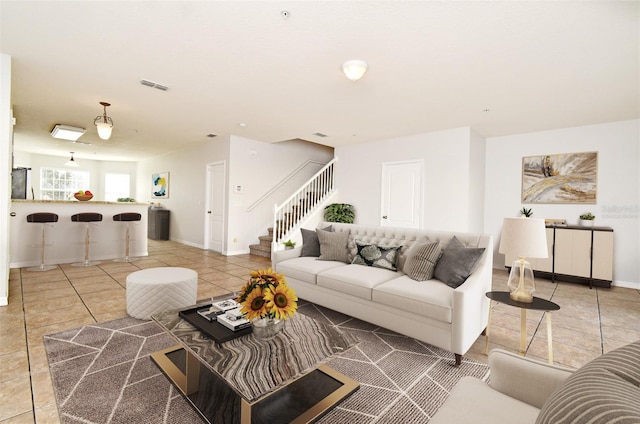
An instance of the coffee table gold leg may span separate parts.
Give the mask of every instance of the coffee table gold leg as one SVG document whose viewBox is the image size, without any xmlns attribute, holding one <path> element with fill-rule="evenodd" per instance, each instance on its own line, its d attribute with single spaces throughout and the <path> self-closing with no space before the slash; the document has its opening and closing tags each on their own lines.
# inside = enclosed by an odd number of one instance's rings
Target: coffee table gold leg
<svg viewBox="0 0 640 424">
<path fill-rule="evenodd" d="M 526 309 L 522 308 L 521 309 L 521 319 L 520 340 L 520 353 L 523 357 L 525 355 L 526 339 Z"/>
<path fill-rule="evenodd" d="M 489 337 L 490 332 L 490 328 L 492 312 L 492 302 L 490 299 L 489 304 L 489 310 L 488 323 L 485 332 L 485 355 L 489 354 L 488 353 Z"/>
<path fill-rule="evenodd" d="M 200 377 L 199 379 L 200 364 L 199 360 L 189 351 L 185 349 L 186 359 L 186 382 L 185 393 L 189 395 L 198 391 L 199 391 Z"/>
<path fill-rule="evenodd" d="M 243 399 L 241 399 L 241 416 L 240 423 L 243 424 L 251 424 L 251 406 L 248 402 Z"/>
<path fill-rule="evenodd" d="M 548 347 L 548 360 L 549 364 L 553 364 L 553 360 L 552 341 L 552 329 L 551 316 L 550 312 L 546 312 L 547 324 Z"/>
</svg>

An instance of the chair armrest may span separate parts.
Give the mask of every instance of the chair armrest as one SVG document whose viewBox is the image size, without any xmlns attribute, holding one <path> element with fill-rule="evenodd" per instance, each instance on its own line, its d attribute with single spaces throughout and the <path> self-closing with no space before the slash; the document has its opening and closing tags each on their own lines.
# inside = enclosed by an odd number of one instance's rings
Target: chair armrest
<svg viewBox="0 0 640 424">
<path fill-rule="evenodd" d="M 276 265 L 280 262 L 300 256 L 302 249 L 301 245 L 300 247 L 296 247 L 292 249 L 272 252 L 272 268 L 276 270 Z"/>
<path fill-rule="evenodd" d="M 542 362 L 524 357 L 499 349 L 494 349 L 489 353 L 490 381 L 490 387 L 506 395 L 524 402 L 535 407 L 540 408 L 551 394 L 571 375 L 573 371 L 565 368 L 555 366 Z"/>
</svg>

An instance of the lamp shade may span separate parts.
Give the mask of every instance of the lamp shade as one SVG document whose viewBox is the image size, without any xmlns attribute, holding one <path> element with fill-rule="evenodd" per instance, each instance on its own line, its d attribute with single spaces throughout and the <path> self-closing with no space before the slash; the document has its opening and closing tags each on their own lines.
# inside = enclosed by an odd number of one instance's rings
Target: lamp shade
<svg viewBox="0 0 640 424">
<path fill-rule="evenodd" d="M 510 218 L 504 218 L 502 232 L 499 249 L 499 253 L 512 255 L 519 257 L 546 258 L 548 257 L 545 222 L 543 219 L 529 218 Z"/>
<path fill-rule="evenodd" d="M 98 134 L 100 138 L 104 140 L 108 140 L 111 136 L 112 130 L 112 124 L 104 122 L 98 122 L 94 125 L 96 125 Z"/>
</svg>

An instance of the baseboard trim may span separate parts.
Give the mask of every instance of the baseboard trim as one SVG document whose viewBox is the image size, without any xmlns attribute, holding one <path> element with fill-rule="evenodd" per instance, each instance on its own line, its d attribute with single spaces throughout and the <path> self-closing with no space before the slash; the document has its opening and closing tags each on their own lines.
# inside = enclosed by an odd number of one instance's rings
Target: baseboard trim
<svg viewBox="0 0 640 424">
<path fill-rule="evenodd" d="M 631 289 L 640 290 L 640 283 L 636 282 L 618 281 L 612 281 L 612 286 Z"/>
</svg>

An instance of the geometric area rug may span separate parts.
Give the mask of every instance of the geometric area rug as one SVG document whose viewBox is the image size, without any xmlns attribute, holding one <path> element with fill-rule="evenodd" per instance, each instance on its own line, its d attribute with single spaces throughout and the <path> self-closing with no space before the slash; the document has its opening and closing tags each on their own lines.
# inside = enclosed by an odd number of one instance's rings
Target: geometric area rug
<svg viewBox="0 0 640 424">
<path fill-rule="evenodd" d="M 175 339 L 162 331 L 154 322 L 127 318 L 90 325 L 45 336 L 44 340 L 61 424 L 131 424 L 144 423 L 181 424 L 201 423 L 201 419 L 151 360 L 149 354 L 176 344 Z M 484 380 L 488 380 L 488 365 L 464 358 L 460 367 L 455 367 L 453 354 L 430 345 L 300 299 L 297 311 L 320 321 L 356 335 L 360 341 L 356 347 L 333 359 L 327 365 L 359 382 L 361 388 L 318 421 L 323 424 L 408 423 L 426 423 L 442 404 L 457 381 L 464 376 L 472 376 Z"/>
</svg>

